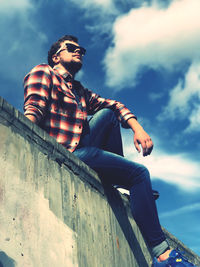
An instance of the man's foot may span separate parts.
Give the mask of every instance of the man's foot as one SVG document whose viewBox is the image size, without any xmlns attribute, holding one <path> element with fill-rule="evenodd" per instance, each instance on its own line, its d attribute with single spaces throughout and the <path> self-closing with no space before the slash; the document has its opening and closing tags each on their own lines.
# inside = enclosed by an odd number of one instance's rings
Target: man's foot
<svg viewBox="0 0 200 267">
<path fill-rule="evenodd" d="M 155 257 L 153 261 L 152 267 L 185 267 L 195 267 L 195 265 L 189 262 L 186 257 L 183 256 L 180 252 L 181 251 L 176 250 L 172 250 L 169 255 L 169 256 L 165 261 L 159 262 L 158 261 Z"/>
</svg>

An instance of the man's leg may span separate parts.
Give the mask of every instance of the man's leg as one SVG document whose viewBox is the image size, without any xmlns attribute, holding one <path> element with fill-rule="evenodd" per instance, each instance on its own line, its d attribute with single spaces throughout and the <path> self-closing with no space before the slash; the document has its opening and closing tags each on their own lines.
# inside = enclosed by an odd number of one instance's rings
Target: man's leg
<svg viewBox="0 0 200 267">
<path fill-rule="evenodd" d="M 110 152 L 123 156 L 122 140 L 120 130 L 120 126 L 118 121 L 113 111 L 109 109 L 103 109 L 99 111 L 94 115 L 94 116 L 90 118 L 89 122 L 85 129 L 78 148 L 83 147 L 97 147 Z"/>
<path fill-rule="evenodd" d="M 168 247 L 165 236 L 161 228 L 158 217 L 155 201 L 153 197 L 150 178 L 148 170 L 143 166 L 128 160 L 123 157 L 120 130 L 119 125 L 114 113 L 110 110 L 104 109 L 94 115 L 89 124 L 89 131 L 82 139 L 79 148 L 73 153 L 76 155 L 99 174 L 101 178 L 112 184 L 116 184 L 121 186 L 130 190 L 130 201 L 132 214 L 145 238 L 149 246 L 152 247 L 153 254 L 157 257 L 165 251 Z"/>
</svg>

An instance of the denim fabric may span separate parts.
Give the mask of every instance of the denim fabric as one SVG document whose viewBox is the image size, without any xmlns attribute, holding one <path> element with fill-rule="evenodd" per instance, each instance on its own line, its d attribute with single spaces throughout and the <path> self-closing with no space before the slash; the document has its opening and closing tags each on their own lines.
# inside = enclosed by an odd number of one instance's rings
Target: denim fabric
<svg viewBox="0 0 200 267">
<path fill-rule="evenodd" d="M 73 153 L 98 173 L 102 179 L 111 184 L 119 185 L 124 188 L 130 190 L 130 203 L 132 214 L 149 246 L 153 248 L 154 246 L 158 252 L 159 244 L 161 244 L 161 248 L 160 255 L 168 246 L 163 247 L 163 241 L 166 239 L 159 222 L 155 201 L 152 193 L 152 189 L 150 177 L 148 170 L 143 165 L 136 163 L 124 158 L 123 153 L 121 136 L 119 123 L 113 111 L 109 109 L 103 109 L 95 114 L 89 121 L 89 122 L 85 127 L 80 143 L 77 148 Z"/>
</svg>

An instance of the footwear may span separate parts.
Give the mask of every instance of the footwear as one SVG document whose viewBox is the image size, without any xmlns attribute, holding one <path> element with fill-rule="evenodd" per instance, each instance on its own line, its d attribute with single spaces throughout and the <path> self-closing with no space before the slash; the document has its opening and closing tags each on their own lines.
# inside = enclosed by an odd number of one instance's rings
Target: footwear
<svg viewBox="0 0 200 267">
<path fill-rule="evenodd" d="M 130 193 L 128 189 L 125 189 L 118 185 L 114 185 L 114 188 L 118 190 L 121 194 L 125 195 L 129 200 L 130 197 Z M 152 190 L 153 196 L 155 201 L 156 200 L 158 199 L 160 195 L 158 191 L 156 190 Z"/>
<path fill-rule="evenodd" d="M 169 258 L 166 260 L 162 262 L 158 262 L 156 258 L 153 259 L 153 262 L 152 267 L 185 267 L 195 267 L 195 265 L 189 262 L 186 257 L 183 256 L 183 251 L 182 253 L 178 250 L 172 250 L 169 255 Z"/>
</svg>

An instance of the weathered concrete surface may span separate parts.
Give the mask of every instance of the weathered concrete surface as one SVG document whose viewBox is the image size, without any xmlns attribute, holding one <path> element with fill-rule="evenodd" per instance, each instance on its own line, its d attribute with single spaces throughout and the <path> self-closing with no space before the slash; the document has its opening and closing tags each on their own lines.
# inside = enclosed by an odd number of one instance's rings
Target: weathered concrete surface
<svg viewBox="0 0 200 267">
<path fill-rule="evenodd" d="M 109 266 L 122 267 L 137 266 L 144 267 L 151 266 L 151 256 L 139 230 L 131 216 L 128 201 L 114 189 L 102 184 L 97 174 L 66 150 L 37 126 L 33 124 L 0 97 L 0 223 L 0 263 L 7 267 L 17 266 L 21 267 L 31 266 L 52 267 L 56 266 L 105 267 Z M 179 243 L 194 262 L 200 263 L 199 257 L 185 247 L 174 237 L 167 233 L 174 248 Z"/>
</svg>

